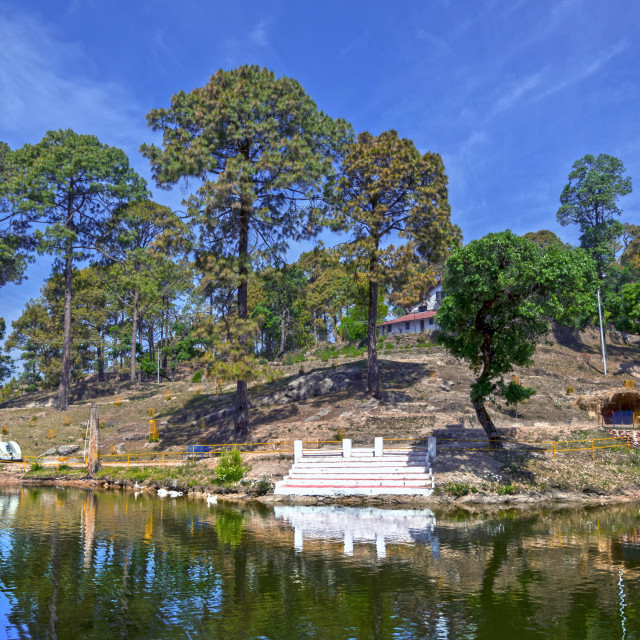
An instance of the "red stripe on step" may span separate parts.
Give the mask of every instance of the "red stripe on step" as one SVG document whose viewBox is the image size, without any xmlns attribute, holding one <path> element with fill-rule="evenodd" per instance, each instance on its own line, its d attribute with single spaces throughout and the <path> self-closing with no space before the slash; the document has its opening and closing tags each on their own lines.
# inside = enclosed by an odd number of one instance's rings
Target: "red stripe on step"
<svg viewBox="0 0 640 640">
<path fill-rule="evenodd" d="M 285 484 L 280 487 L 283 488 L 327 488 L 325 489 L 340 488 L 356 489 L 367 488 L 388 488 L 392 489 L 405 488 L 431 488 L 433 487 L 421 486 L 391 485 L 301 485 Z"/>
</svg>

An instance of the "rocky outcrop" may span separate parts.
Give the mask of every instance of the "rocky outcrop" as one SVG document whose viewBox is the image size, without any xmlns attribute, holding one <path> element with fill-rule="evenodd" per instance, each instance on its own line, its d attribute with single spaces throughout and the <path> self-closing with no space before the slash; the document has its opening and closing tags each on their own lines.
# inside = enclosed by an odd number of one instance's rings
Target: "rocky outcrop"
<svg viewBox="0 0 640 640">
<path fill-rule="evenodd" d="M 340 392 L 354 386 L 362 377 L 361 371 L 355 366 L 335 369 L 326 369 L 301 376 L 290 382 L 284 391 L 275 392 L 255 399 L 249 405 L 253 407 L 281 405 L 305 400 L 330 393 Z M 201 410 L 197 412 L 179 415 L 170 419 L 171 423 L 187 422 L 197 420 L 203 426 L 208 426 L 222 419 L 233 416 L 236 411 L 235 405 L 206 414 Z"/>
<path fill-rule="evenodd" d="M 48 457 L 57 455 L 66 456 L 76 452 L 80 447 L 77 445 L 59 445 L 61 446 L 51 448 L 44 452 L 40 457 Z"/>
<path fill-rule="evenodd" d="M 290 382 L 284 391 L 270 394 L 257 399 L 252 405 L 256 406 L 271 406 L 277 404 L 283 404 L 305 400 L 330 393 L 343 391 L 357 383 L 362 377 L 361 371 L 355 367 L 346 367 L 348 368 L 333 369 L 318 371 L 302 376 Z"/>
</svg>

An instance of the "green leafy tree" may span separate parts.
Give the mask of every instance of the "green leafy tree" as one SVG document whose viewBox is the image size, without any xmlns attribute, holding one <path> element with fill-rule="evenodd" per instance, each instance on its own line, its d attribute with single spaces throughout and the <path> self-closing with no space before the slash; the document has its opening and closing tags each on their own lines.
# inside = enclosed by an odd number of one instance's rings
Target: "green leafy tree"
<svg viewBox="0 0 640 640">
<path fill-rule="evenodd" d="M 305 305 L 310 315 L 311 331 L 316 344 L 322 340 L 327 340 L 331 334 L 334 342 L 339 343 L 341 339 L 339 328 L 344 311 L 353 303 L 357 290 L 357 278 L 340 259 L 339 251 L 329 250 L 321 245 L 311 251 L 302 253 L 296 264 L 303 270 L 307 279 L 306 296 Z"/>
<path fill-rule="evenodd" d="M 367 132 L 359 134 L 356 141 L 348 146 L 341 164 L 340 175 L 333 192 L 336 209 L 333 218 L 333 226 L 350 234 L 350 241 L 344 245 L 346 257 L 361 264 L 360 269 L 366 276 L 368 283 L 368 392 L 376 397 L 381 396 L 376 341 L 378 289 L 396 266 L 389 256 L 396 251 L 394 247 L 383 247 L 394 234 L 405 240 L 415 243 L 416 251 L 427 254 L 435 249 L 448 245 L 451 237 L 460 232 L 450 221 L 446 174 L 441 157 L 431 151 L 421 155 L 409 139 L 400 139 L 395 131 L 386 131 L 375 137 Z"/>
<path fill-rule="evenodd" d="M 622 286 L 621 295 L 622 316 L 626 322 L 625 328 L 636 334 L 640 334 L 640 282 L 633 282 Z"/>
<path fill-rule="evenodd" d="M 12 359 L 8 356 L 0 355 L 0 381 L 4 380 L 4 379 L 9 377 L 13 371 L 13 363 Z M 0 341 L 4 340 L 5 333 L 6 329 L 6 324 L 3 318 L 0 318 Z"/>
<path fill-rule="evenodd" d="M 551 231 L 546 229 L 533 232 L 525 233 L 523 237 L 537 244 L 540 248 L 545 249 L 550 246 L 554 246 L 560 248 L 564 247 L 565 245 L 557 235 Z"/>
<path fill-rule="evenodd" d="M 184 261 L 180 264 L 174 263 L 170 257 L 182 254 L 189 247 L 189 232 L 179 217 L 168 208 L 147 199 L 127 204 L 115 210 L 108 223 L 107 241 L 99 244 L 98 248 L 106 263 L 113 267 L 104 273 L 110 277 L 104 283 L 130 312 L 131 337 L 130 346 L 130 382 L 135 383 L 137 375 L 137 347 L 142 319 L 172 292 L 184 289 L 192 274 Z"/>
<path fill-rule="evenodd" d="M 94 136 L 78 134 L 70 130 L 49 131 L 40 142 L 34 145 L 28 144 L 12 153 L 10 174 L 4 190 L 14 216 L 18 217 L 22 222 L 36 227 L 36 235 L 39 251 L 55 256 L 54 270 L 64 273 L 64 320 L 61 371 L 57 406 L 58 410 L 67 410 L 69 398 L 69 375 L 71 364 L 71 346 L 72 320 L 71 316 L 73 263 L 90 257 L 105 228 L 104 222 L 115 207 L 127 200 L 140 198 L 146 191 L 144 182 L 131 167 L 123 151 L 103 144 Z"/>
<path fill-rule="evenodd" d="M 287 77 L 277 78 L 271 71 L 255 66 L 244 66 L 230 71 L 219 70 L 204 87 L 175 94 L 169 108 L 152 110 L 147 117 L 149 125 L 163 134 L 162 146 L 143 145 L 141 151 L 150 160 L 155 181 L 166 188 L 186 178 L 196 179 L 200 186 L 187 202 L 189 212 L 199 227 L 201 243 L 195 251 L 202 269 L 215 272 L 221 283 L 236 290 L 236 319 L 233 332 L 238 343 L 235 353 L 244 363 L 252 352 L 251 335 L 255 333 L 252 321 L 248 320 L 247 292 L 249 275 L 255 264 L 282 255 L 288 239 L 308 236 L 316 230 L 314 203 L 325 176 L 332 174 L 335 147 L 349 130 L 344 122 L 336 122 L 321 112 L 296 81 Z M 242 438 L 248 434 L 247 379 L 242 376 L 250 367 L 238 367 L 236 398 L 236 434 Z"/>
<path fill-rule="evenodd" d="M 443 282 L 445 296 L 437 314 L 437 321 L 443 332 L 440 340 L 455 357 L 467 359 L 477 376 L 469 394 L 478 419 L 494 448 L 501 446 L 497 430 L 484 404 L 491 394 L 501 395 L 512 405 L 535 394 L 533 389 L 504 381 L 504 376 L 512 371 L 514 366 L 527 366 L 531 364 L 538 340 L 549 331 L 549 318 L 569 326 L 575 326 L 577 319 L 585 316 L 585 309 L 592 310 L 596 276 L 593 262 L 582 249 L 566 249 L 551 245 L 544 251 L 531 241 L 507 231 L 488 235 L 455 251 L 446 263 Z"/>
<path fill-rule="evenodd" d="M 28 233 L 28 224 L 24 217 L 14 212 L 7 197 L 7 193 L 13 171 L 12 166 L 12 153 L 10 148 L 6 143 L 0 142 L 0 288 L 10 282 L 19 284 L 22 280 L 27 263 L 32 260 L 33 239 Z"/>
<path fill-rule="evenodd" d="M 622 212 L 618 205 L 619 198 L 630 193 L 632 189 L 631 177 L 625 176 L 625 168 L 621 160 L 613 156 L 601 154 L 596 157 L 589 154 L 575 162 L 569 175 L 569 182 L 564 188 L 560 197 L 561 206 L 557 213 L 557 218 L 561 225 L 566 226 L 572 224 L 577 225 L 581 233 L 580 239 L 581 247 L 588 251 L 595 261 L 599 279 L 605 274 L 608 265 L 614 258 L 615 240 L 623 231 L 622 225 L 617 219 Z"/>
</svg>

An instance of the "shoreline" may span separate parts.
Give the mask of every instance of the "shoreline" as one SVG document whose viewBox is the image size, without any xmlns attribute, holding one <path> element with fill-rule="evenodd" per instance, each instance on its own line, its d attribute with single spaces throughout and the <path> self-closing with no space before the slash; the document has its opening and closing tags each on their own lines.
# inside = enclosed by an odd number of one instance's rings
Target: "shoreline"
<svg viewBox="0 0 640 640">
<path fill-rule="evenodd" d="M 380 496 L 290 496 L 268 493 L 261 495 L 254 491 L 247 491 L 242 488 L 232 487 L 210 491 L 219 502 L 238 503 L 258 502 L 265 505 L 287 504 L 300 505 L 329 505 L 375 507 L 403 507 L 459 509 L 470 511 L 474 510 L 564 508 L 610 506 L 640 501 L 640 492 L 607 494 L 592 494 L 576 491 L 544 491 L 516 493 L 512 495 L 484 494 L 471 494 L 459 497 L 437 491 L 429 497 L 384 495 Z M 72 479 L 63 477 L 53 478 L 26 478 L 12 474 L 0 473 L 0 486 L 43 486 L 67 488 L 135 491 L 155 495 L 158 488 L 155 484 L 139 486 L 130 481 L 80 478 Z M 173 487 L 183 492 L 186 499 L 205 499 L 207 492 L 179 486 Z"/>
</svg>

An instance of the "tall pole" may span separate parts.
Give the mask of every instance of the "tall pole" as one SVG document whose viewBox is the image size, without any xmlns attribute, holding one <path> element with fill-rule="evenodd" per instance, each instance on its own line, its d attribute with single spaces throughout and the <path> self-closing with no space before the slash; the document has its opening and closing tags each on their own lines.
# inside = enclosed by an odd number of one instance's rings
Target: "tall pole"
<svg viewBox="0 0 640 640">
<path fill-rule="evenodd" d="M 157 383 L 160 384 L 160 349 L 158 347 L 157 351 L 158 353 L 157 362 Z"/>
<path fill-rule="evenodd" d="M 607 376 L 606 352 L 602 317 L 601 300 L 600 289 L 599 287 L 597 291 L 598 311 L 599 318 L 600 336 L 602 357 L 603 363 L 604 375 Z"/>
</svg>

